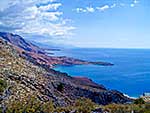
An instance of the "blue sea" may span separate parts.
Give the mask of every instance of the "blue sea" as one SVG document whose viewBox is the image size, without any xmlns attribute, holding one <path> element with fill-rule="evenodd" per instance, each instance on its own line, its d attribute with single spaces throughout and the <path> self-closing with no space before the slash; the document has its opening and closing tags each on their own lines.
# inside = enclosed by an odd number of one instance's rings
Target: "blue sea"
<svg viewBox="0 0 150 113">
<path fill-rule="evenodd" d="M 108 66 L 88 65 L 84 65 L 64 66 L 58 66 L 54 69 L 64 72 L 65 72 L 73 76 L 80 76 L 87 77 L 91 79 L 95 82 L 99 84 L 103 84 L 106 88 L 110 89 L 114 89 L 122 92 L 132 97 L 138 97 L 145 92 L 150 92 L 150 50 L 148 49 L 106 49 L 102 48 L 98 49 L 82 48 L 78 48 L 74 49 L 65 49 L 60 51 L 56 51 L 55 54 L 57 56 L 67 56 L 81 59 L 91 61 L 100 61 L 109 62 L 114 64 L 114 66 Z"/>
</svg>

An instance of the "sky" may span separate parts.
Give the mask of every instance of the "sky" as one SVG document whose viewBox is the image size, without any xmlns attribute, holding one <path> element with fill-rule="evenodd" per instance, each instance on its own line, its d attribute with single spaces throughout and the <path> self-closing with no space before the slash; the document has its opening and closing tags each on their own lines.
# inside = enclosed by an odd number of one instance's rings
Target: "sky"
<svg viewBox="0 0 150 113">
<path fill-rule="evenodd" d="M 49 44 L 49 45 L 54 43 L 62 45 L 69 45 L 78 47 L 99 48 L 150 48 L 150 0 L 0 0 L 0 31 L 5 32 L 9 32 L 18 34 L 29 40 L 31 40 L 42 43 Z"/>
</svg>

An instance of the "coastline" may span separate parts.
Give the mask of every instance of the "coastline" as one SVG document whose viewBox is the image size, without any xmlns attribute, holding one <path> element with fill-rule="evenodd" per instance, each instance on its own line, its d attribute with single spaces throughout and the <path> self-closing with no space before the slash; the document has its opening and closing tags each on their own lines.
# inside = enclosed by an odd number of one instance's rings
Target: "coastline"
<svg viewBox="0 0 150 113">
<path fill-rule="evenodd" d="M 21 42 L 22 38 L 18 39 L 18 42 L 20 42 L 20 43 L 15 43 L 13 39 L 16 35 L 9 34 L 13 37 L 8 37 L 13 41 L 9 42 L 12 44 L 12 47 L 16 47 L 15 48 L 18 52 L 20 57 L 26 58 L 27 60 L 32 62 L 32 63 L 42 67 L 48 69 L 52 68 L 53 65 L 61 65 L 65 67 L 71 67 L 77 65 L 83 65 L 85 66 L 91 64 L 89 65 L 98 66 L 99 68 L 99 64 L 101 66 L 115 67 L 114 64 L 107 62 L 97 62 L 91 61 L 94 59 L 96 60 L 94 57 L 90 60 L 79 60 L 83 58 L 76 59 L 76 57 L 59 56 L 48 56 L 42 52 L 40 48 L 36 46 L 36 48 L 30 43 L 31 44 L 25 43 L 27 45 L 28 45 L 28 48 L 24 48 L 24 44 L 24 43 L 21 43 Z M 106 85 L 100 82 L 95 82 L 95 81 L 93 77 L 92 80 L 94 80 L 94 82 L 92 81 L 89 82 L 89 79 L 79 80 L 79 81 L 76 79 L 70 79 L 74 77 L 69 76 L 69 81 L 71 81 L 73 80 L 78 87 L 79 84 L 79 87 L 85 88 L 85 85 L 87 88 L 87 86 L 91 88 L 92 91 L 95 91 L 95 87 L 99 87 L 100 84 L 102 84 L 107 87 Z M 123 93 L 116 91 L 117 90 L 119 89 L 115 88 L 116 90 L 108 90 L 113 88 L 109 88 L 110 89 L 106 90 L 108 94 L 107 95 L 110 93 L 112 93 L 112 96 L 117 93 L 119 93 L 122 98 Z M 56 72 L 57 71 L 51 69 L 51 70 L 47 71 L 50 72 L 50 75 L 62 75 L 62 73 Z M 87 74 L 89 69 L 90 71 L 90 68 L 86 68 L 82 70 L 85 70 Z M 75 74 L 78 75 L 83 75 L 79 71 L 83 69 L 78 69 L 79 74 Z M 103 89 L 104 93 L 104 87 L 100 87 L 100 89 L 98 88 L 99 90 Z M 65 76 L 69 74 L 64 74 L 63 75 L 64 79 L 65 77 Z M 90 54 L 96 56 L 100 57 L 96 54 Z M 88 75 L 85 77 L 88 78 L 89 78 Z M 101 61 L 103 60 L 98 60 L 96 61 Z M 100 83 L 96 85 L 95 85 L 96 83 Z M 27 50 L 30 48 L 30 51 Z M 74 74 L 70 74 L 69 75 L 73 75 Z M 26 40 L 22 41 L 25 42 L 25 41 Z M 88 56 L 86 55 L 85 55 L 86 57 Z M 96 72 L 94 71 L 93 71 L 91 72 Z M 97 75 L 93 74 L 94 75 L 96 76 Z M 87 89 L 85 90 L 90 90 L 88 89 Z M 101 95 L 100 91 L 99 93 Z M 97 79 L 99 78 L 98 76 Z M 92 87 L 91 85 L 92 82 Z M 99 69 L 101 69 L 100 67 Z M 108 69 L 107 67 L 106 69 Z M 7 35 L 6 36 L 7 38 Z M 68 80 L 68 77 L 67 78 Z"/>
<path fill-rule="evenodd" d="M 132 97 L 124 93 L 123 94 L 123 95 L 134 100 L 139 98 L 141 96 L 137 97 Z"/>
<path fill-rule="evenodd" d="M 87 49 L 83 49 L 79 48 L 81 49 L 76 49 L 63 51 L 62 50 L 61 55 L 67 55 L 73 57 L 90 61 L 105 61 L 112 62 L 116 65 L 112 66 L 109 66 L 103 67 L 95 65 L 87 65 L 67 66 L 60 66 L 56 67 L 57 69 L 75 76 L 81 75 L 85 77 L 87 77 L 93 80 L 94 82 L 99 83 L 104 85 L 110 89 L 116 89 L 122 92 L 123 92 L 131 97 L 138 97 L 145 92 L 149 92 L 149 80 L 148 78 L 150 73 L 149 68 L 150 65 L 149 60 L 150 50 L 138 50 L 112 49 L 88 49 L 87 53 Z M 59 54 L 58 51 L 56 55 Z"/>
</svg>

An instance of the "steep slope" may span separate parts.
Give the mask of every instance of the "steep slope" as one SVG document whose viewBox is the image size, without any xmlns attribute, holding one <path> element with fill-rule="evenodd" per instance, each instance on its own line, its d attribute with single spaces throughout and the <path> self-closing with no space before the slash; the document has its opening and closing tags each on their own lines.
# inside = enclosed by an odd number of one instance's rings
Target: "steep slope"
<svg viewBox="0 0 150 113">
<path fill-rule="evenodd" d="M 15 34 L 3 32 L 0 32 L 0 37 L 5 40 L 12 44 L 18 51 L 20 55 L 26 57 L 26 59 L 31 59 L 38 63 L 39 64 L 47 66 L 51 68 L 56 65 L 74 65 L 91 64 L 102 65 L 109 66 L 113 65 L 113 64 L 105 62 L 94 62 L 84 61 L 79 59 L 71 58 L 64 56 L 59 57 L 55 56 L 48 56 L 46 52 L 41 48 L 35 45 L 30 42 L 25 41 L 21 36 Z"/>
<path fill-rule="evenodd" d="M 50 69 L 44 68 L 38 65 L 36 65 L 21 57 L 20 55 L 12 45 L 2 39 L 0 39 L 0 79 L 1 81 L 5 81 L 6 85 L 3 90 L 0 90 L 0 106 L 4 109 L 6 105 L 10 104 L 10 103 L 18 100 L 22 100 L 23 102 L 32 95 L 33 95 L 40 101 L 44 103 L 49 101 L 53 102 L 55 106 L 66 106 L 72 104 L 77 99 L 81 97 L 89 98 L 90 99 L 94 102 L 99 104 L 103 104 L 103 105 L 111 103 L 125 103 L 131 101 L 130 99 L 126 97 L 121 93 L 117 91 L 113 91 L 109 90 L 102 86 L 92 82 L 91 80 L 78 78 L 74 78 L 64 73 L 58 72 L 52 69 Z"/>
<path fill-rule="evenodd" d="M 23 50 L 29 52 L 39 53 L 44 54 L 44 50 L 43 50 L 37 46 L 25 40 L 20 36 L 16 34 L 9 33 L 5 32 L 0 32 L 0 36 L 7 41 L 12 44 L 16 46 L 17 47 L 18 47 Z"/>
</svg>

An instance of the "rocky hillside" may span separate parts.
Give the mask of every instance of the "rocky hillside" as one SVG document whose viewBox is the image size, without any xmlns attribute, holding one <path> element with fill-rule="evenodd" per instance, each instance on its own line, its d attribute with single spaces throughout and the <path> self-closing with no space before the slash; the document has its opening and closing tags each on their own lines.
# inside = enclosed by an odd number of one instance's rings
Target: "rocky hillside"
<svg viewBox="0 0 150 113">
<path fill-rule="evenodd" d="M 51 101 L 53 102 L 55 106 L 65 106 L 73 104 L 75 100 L 81 97 L 89 98 L 90 99 L 94 102 L 98 104 L 103 104 L 103 105 L 111 103 L 125 103 L 131 101 L 130 99 L 126 97 L 121 93 L 117 91 L 115 91 L 107 90 L 104 86 L 100 85 L 97 84 L 88 79 L 83 78 L 74 78 L 64 73 L 58 72 L 52 69 L 48 69 L 48 67 L 41 66 L 27 60 L 19 54 L 19 53 L 14 46 L 9 43 L 10 42 L 4 41 L 1 37 L 0 42 L 0 86 L 1 84 L 0 93 L 0 107 L 4 109 L 8 108 L 6 106 L 11 103 L 18 100 L 22 100 L 22 102 L 26 101 L 31 95 L 33 95 L 40 101 L 44 103 L 47 102 Z"/>
<path fill-rule="evenodd" d="M 35 45 L 30 42 L 25 40 L 20 36 L 16 34 L 9 33 L 5 32 L 0 32 L 0 36 L 7 41 L 15 46 L 19 48 L 23 51 L 23 50 L 29 52 L 37 53 L 44 54 L 44 50 L 41 48 Z"/>
<path fill-rule="evenodd" d="M 37 63 L 38 63 L 38 64 L 47 66 L 51 68 L 56 65 L 80 65 L 84 64 L 84 65 L 88 64 L 101 65 L 108 66 L 112 66 L 113 64 L 106 62 L 93 62 L 81 60 L 79 59 L 71 58 L 64 56 L 59 57 L 55 56 L 48 56 L 46 52 L 41 48 L 33 44 L 32 43 L 25 40 L 20 36 L 15 34 L 3 32 L 0 32 L 0 37 L 5 40 L 12 44 L 19 53 L 22 56 L 29 60 L 32 59 L 31 61 L 35 60 L 33 61 Z"/>
</svg>

